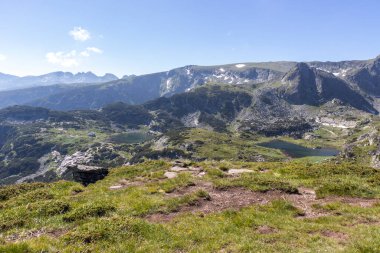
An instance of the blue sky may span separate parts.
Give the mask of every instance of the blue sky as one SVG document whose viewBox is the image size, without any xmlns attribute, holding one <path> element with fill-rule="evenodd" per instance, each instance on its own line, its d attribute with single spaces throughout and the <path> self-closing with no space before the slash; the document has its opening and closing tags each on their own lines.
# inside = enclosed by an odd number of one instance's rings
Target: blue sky
<svg viewBox="0 0 380 253">
<path fill-rule="evenodd" d="M 207 65 L 230 63 L 287 60 L 296 61 L 362 59 L 373 58 L 380 54 L 380 1 L 376 0 L 231 0 L 16 0 L 0 0 L 0 72 L 21 75 L 34 75 L 60 70 L 76 72 L 81 71 L 92 71 L 98 74 L 110 72 L 120 76 L 127 74 L 141 74 L 161 71 L 190 64 Z"/>
</svg>

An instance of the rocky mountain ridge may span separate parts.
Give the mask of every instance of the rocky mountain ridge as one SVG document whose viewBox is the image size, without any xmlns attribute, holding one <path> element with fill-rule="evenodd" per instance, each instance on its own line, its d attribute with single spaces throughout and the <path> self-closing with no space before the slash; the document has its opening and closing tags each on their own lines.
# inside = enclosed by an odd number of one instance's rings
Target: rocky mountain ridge
<svg viewBox="0 0 380 253">
<path fill-rule="evenodd" d="M 141 104 L 147 101 L 161 97 L 166 97 L 191 90 L 197 87 L 212 83 L 245 86 L 265 86 L 274 88 L 282 85 L 284 76 L 289 76 L 292 69 L 300 64 L 296 62 L 268 62 L 264 63 L 241 63 L 212 66 L 199 66 L 191 65 L 163 72 L 137 76 L 125 76 L 121 79 L 99 84 L 83 85 L 76 87 L 68 85 L 60 85 L 23 89 L 16 91 L 0 92 L 0 98 L 4 98 L 0 104 L 3 107 L 19 104 L 25 104 L 33 106 L 39 106 L 59 110 L 88 109 L 98 109 L 110 103 L 117 102 L 123 102 L 131 104 Z M 328 87 L 338 86 L 346 90 L 345 97 L 342 101 L 347 102 L 354 98 L 356 106 L 363 102 L 362 109 L 375 112 L 372 99 L 376 97 L 379 83 L 379 58 L 365 61 L 319 62 L 305 62 L 317 75 L 317 82 L 324 84 L 319 86 L 321 91 L 308 94 L 316 97 L 307 99 L 314 104 L 320 104 L 334 96 Z"/>
<path fill-rule="evenodd" d="M 0 73 L 0 90 L 12 90 L 16 89 L 33 87 L 42 86 L 47 86 L 57 84 L 74 84 L 95 83 L 99 83 L 111 81 L 119 79 L 115 75 L 108 73 L 103 76 L 98 76 L 91 72 L 80 72 L 75 74 L 68 72 L 59 71 L 57 72 L 52 72 L 47 74 L 36 76 L 25 76 L 21 77 Z"/>
</svg>

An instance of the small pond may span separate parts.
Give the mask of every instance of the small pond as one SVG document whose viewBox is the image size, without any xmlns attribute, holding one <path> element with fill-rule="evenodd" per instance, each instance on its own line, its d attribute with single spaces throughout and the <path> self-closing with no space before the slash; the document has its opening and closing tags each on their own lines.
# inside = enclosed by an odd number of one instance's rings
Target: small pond
<svg viewBox="0 0 380 253">
<path fill-rule="evenodd" d="M 332 148 L 328 148 L 324 147 L 318 148 L 315 149 L 306 147 L 296 144 L 280 140 L 271 140 L 271 141 L 260 143 L 258 145 L 263 147 L 277 149 L 281 150 L 283 153 L 293 158 L 299 158 L 313 156 L 335 156 L 339 154 L 339 150 Z"/>
<path fill-rule="evenodd" d="M 147 141 L 153 138 L 153 136 L 145 132 L 139 131 L 133 131 L 125 133 L 117 134 L 116 134 L 110 137 L 110 141 L 114 143 L 121 144 L 126 144 L 141 143 L 145 141 Z"/>
</svg>

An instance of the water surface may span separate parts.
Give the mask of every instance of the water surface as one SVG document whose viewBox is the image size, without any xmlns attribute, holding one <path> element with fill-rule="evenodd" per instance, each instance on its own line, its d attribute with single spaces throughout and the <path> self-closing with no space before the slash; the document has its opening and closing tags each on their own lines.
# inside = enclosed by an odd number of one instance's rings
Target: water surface
<svg viewBox="0 0 380 253">
<path fill-rule="evenodd" d="M 283 153 L 293 158 L 299 158 L 311 156 L 335 156 L 339 154 L 339 150 L 333 148 L 323 147 L 316 149 L 305 147 L 301 145 L 296 144 L 280 140 L 271 140 L 271 141 L 260 143 L 257 145 L 264 147 L 270 148 L 277 149 L 281 150 Z"/>
</svg>

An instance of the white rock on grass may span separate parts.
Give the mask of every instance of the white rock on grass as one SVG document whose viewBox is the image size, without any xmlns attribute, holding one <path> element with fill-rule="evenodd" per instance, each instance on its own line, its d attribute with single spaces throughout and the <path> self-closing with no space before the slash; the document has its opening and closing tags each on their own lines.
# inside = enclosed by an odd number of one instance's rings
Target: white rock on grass
<svg viewBox="0 0 380 253">
<path fill-rule="evenodd" d="M 251 173 L 254 171 L 247 169 L 232 169 L 228 170 L 227 174 L 233 175 L 245 173 Z"/>
<path fill-rule="evenodd" d="M 165 172 L 164 175 L 166 177 L 169 179 L 175 178 L 179 175 L 175 172 Z"/>
<path fill-rule="evenodd" d="M 206 175 L 206 172 L 201 172 L 196 176 L 201 177 L 202 177 Z"/>
<path fill-rule="evenodd" d="M 111 190 L 115 190 L 123 188 L 123 186 L 121 185 L 113 185 L 115 186 L 110 186 L 109 189 Z"/>
<path fill-rule="evenodd" d="M 188 171 L 190 169 L 186 168 L 177 166 L 175 166 L 170 169 L 170 170 L 174 172 Z"/>
</svg>

